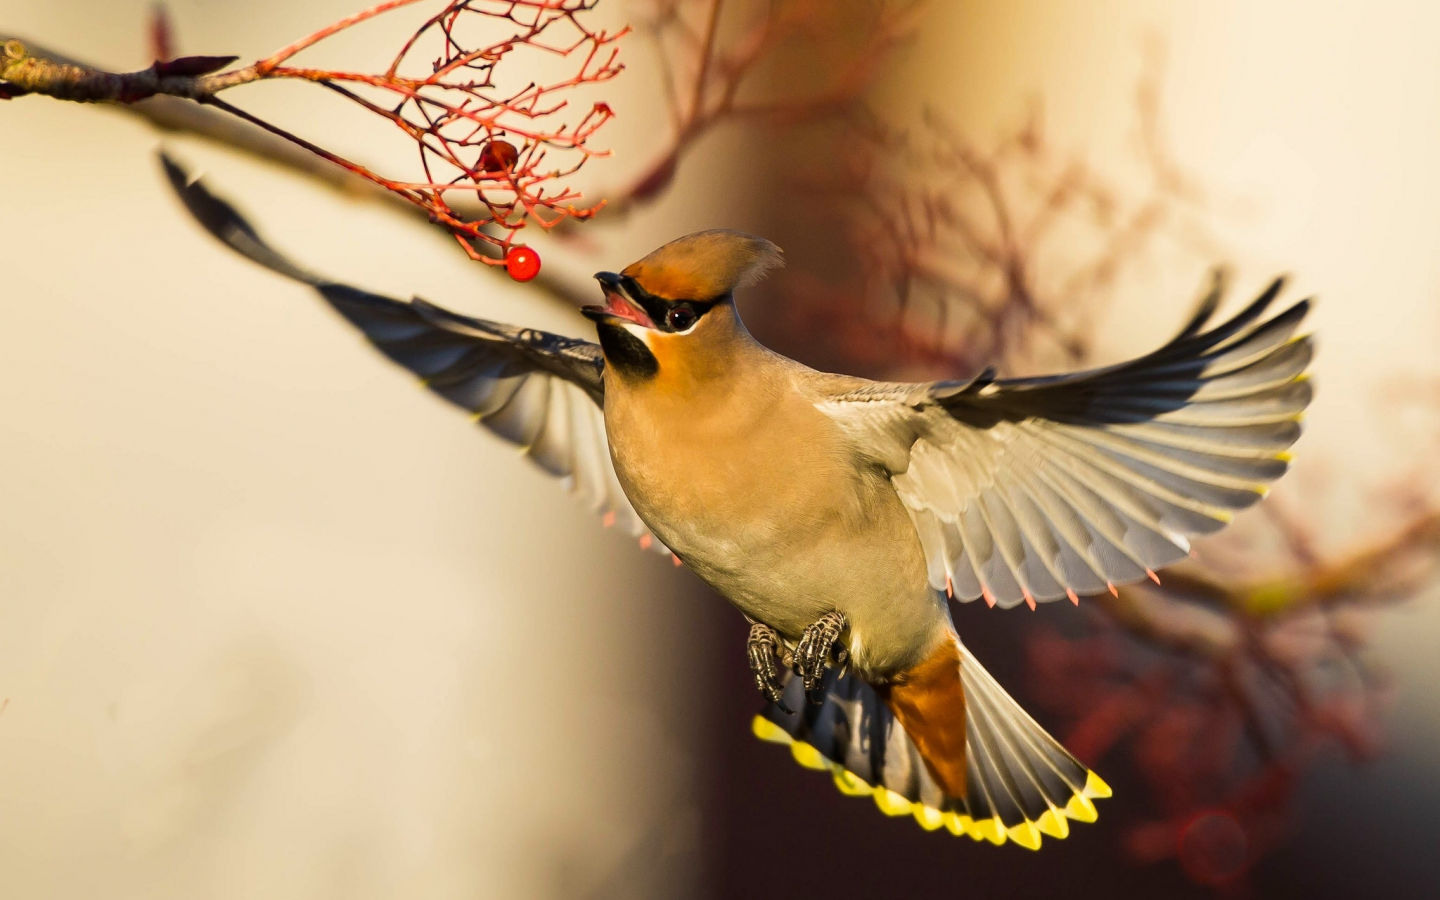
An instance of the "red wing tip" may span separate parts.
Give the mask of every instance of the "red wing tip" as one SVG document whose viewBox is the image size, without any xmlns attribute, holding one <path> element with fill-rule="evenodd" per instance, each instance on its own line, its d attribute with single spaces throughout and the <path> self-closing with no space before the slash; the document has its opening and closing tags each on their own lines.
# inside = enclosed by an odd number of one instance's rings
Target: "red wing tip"
<svg viewBox="0 0 1440 900">
<path fill-rule="evenodd" d="M 1115 585 L 1111 582 L 1106 581 L 1107 587 L 1109 591 L 1114 597 L 1119 598 L 1118 590 Z"/>
<path fill-rule="evenodd" d="M 602 527 L 607 528 L 612 527 L 616 521 L 616 513 L 612 510 L 605 513 L 602 518 Z"/>
<path fill-rule="evenodd" d="M 992 608 L 996 605 L 996 598 L 987 586 L 982 585 L 982 595 L 988 606 Z"/>
<path fill-rule="evenodd" d="M 1025 601 L 1031 611 L 1035 611 L 1037 607 L 1035 599 L 1028 590 L 1022 589 Z"/>
<path fill-rule="evenodd" d="M 954 599 L 953 583 L 951 577 L 947 574 L 945 581 L 945 591 L 948 599 Z"/>
<path fill-rule="evenodd" d="M 645 533 L 639 539 L 639 544 L 642 549 L 648 550 L 651 546 L 653 542 L 652 536 L 648 533 Z"/>
<path fill-rule="evenodd" d="M 1066 595 L 1072 603 L 1074 605 L 1078 607 L 1079 603 L 1079 596 L 1071 589 L 1066 588 Z"/>
<path fill-rule="evenodd" d="M 1146 568 L 1146 573 L 1149 577 L 1156 585 L 1160 585 L 1161 581 L 1158 575 L 1153 570 Z"/>
<path fill-rule="evenodd" d="M 679 567 L 683 564 L 679 557 L 675 553 L 671 552 L 670 556 L 672 561 L 673 566 Z"/>
</svg>

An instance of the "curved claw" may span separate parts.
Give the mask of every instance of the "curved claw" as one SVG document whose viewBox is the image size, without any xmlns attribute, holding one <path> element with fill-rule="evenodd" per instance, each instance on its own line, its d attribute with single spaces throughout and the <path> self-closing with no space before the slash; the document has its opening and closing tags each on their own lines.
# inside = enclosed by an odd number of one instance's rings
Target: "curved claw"
<svg viewBox="0 0 1440 900">
<path fill-rule="evenodd" d="M 794 667 L 797 674 L 803 679 L 806 692 L 810 693 L 820 686 L 826 669 L 831 663 L 831 652 L 848 624 L 845 616 L 838 612 L 830 612 L 804 630 L 796 648 Z M 848 655 L 844 648 L 840 648 L 836 655 L 836 664 L 843 664 Z"/>
<path fill-rule="evenodd" d="M 756 623 L 752 625 L 747 644 L 747 654 L 751 670 L 760 691 L 781 710 L 787 714 L 794 713 L 783 701 L 783 688 L 780 682 L 779 670 L 776 664 L 778 648 L 782 645 L 778 633 L 767 625 Z"/>
</svg>

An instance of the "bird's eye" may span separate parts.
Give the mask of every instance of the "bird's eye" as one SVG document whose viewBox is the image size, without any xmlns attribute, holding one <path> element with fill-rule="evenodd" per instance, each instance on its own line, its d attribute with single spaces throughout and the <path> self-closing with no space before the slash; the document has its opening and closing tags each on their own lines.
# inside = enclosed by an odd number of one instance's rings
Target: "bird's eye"
<svg viewBox="0 0 1440 900">
<path fill-rule="evenodd" d="M 683 307 L 675 307 L 668 312 L 666 318 L 667 325 L 674 331 L 685 331 L 693 325 L 697 317 L 693 310 Z"/>
</svg>

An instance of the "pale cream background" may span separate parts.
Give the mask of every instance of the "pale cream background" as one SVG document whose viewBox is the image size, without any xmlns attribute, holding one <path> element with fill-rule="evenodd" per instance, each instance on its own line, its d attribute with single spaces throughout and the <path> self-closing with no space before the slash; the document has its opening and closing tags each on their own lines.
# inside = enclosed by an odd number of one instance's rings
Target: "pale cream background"
<svg viewBox="0 0 1440 900">
<path fill-rule="evenodd" d="M 163 185 L 153 154 L 160 139 L 134 120 L 101 109 L 30 100 L 0 107 L 0 286 L 0 700 L 0 897 L 476 897 L 675 896 L 689 891 L 699 847 L 690 695 L 681 667 L 696 641 L 691 578 L 600 523 L 547 478 L 386 362 L 308 292 L 239 259 L 194 227 Z M 453 244 L 398 218 L 188 140 L 166 143 L 244 205 L 278 244 L 318 270 L 403 297 L 413 293 L 476 314 L 570 331 L 587 325 L 466 261 Z M 0 27 L 116 69 L 144 66 L 148 0 L 0 2 Z M 170 3 L 182 52 L 233 52 L 253 59 L 355 9 L 354 1 Z M 313 88 L 264 88 L 238 101 L 377 161 L 386 151 L 354 145 L 348 113 Z M 663 220 L 618 239 L 603 263 L 616 268 L 693 220 L 662 209 Z M 610 99 L 630 116 L 632 147 L 655 137 L 618 91 Z M 390 46 L 384 31 L 358 38 L 347 52 Z M 645 161 L 632 151 L 633 164 L 595 171 L 619 179 Z M 652 84 L 637 45 L 635 87 Z M 691 216 L 733 215 L 711 200 Z"/>
</svg>

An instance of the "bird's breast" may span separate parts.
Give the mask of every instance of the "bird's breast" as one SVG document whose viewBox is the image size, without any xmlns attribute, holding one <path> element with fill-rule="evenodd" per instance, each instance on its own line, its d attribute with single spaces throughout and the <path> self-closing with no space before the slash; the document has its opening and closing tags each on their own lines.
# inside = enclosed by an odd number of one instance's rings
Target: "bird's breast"
<svg viewBox="0 0 1440 900">
<path fill-rule="evenodd" d="M 642 392 L 606 391 L 606 420 L 617 476 L 640 517 L 687 565 L 748 615 L 773 627 L 791 639 L 831 609 L 845 612 L 856 632 L 866 623 L 885 620 L 884 643 L 893 637 L 895 654 L 905 655 L 907 643 L 928 639 L 929 624 L 915 620 L 918 637 L 909 636 L 910 623 L 894 629 L 889 617 L 905 614 L 908 600 L 924 604 L 927 618 L 932 604 L 926 583 L 923 556 L 913 528 L 887 478 L 861 463 L 836 425 L 801 395 L 757 390 L 742 402 L 671 404 Z"/>
<path fill-rule="evenodd" d="M 613 459 L 623 487 L 647 524 L 685 559 L 704 557 L 722 565 L 727 554 L 745 552 L 765 543 L 786 543 L 811 524 L 831 517 L 854 498 L 855 467 L 837 431 L 814 407 L 771 396 L 756 397 L 753 403 L 728 403 L 707 409 L 703 403 L 671 403 L 662 398 L 622 396 L 607 399 L 606 417 Z"/>
</svg>

